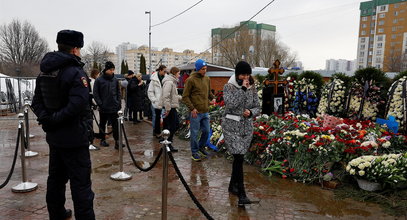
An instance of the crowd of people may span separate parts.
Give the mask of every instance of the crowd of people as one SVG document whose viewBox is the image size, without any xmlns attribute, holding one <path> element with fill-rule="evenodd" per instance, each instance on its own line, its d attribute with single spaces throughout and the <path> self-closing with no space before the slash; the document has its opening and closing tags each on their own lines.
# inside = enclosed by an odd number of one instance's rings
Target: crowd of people
<svg viewBox="0 0 407 220">
<path fill-rule="evenodd" d="M 180 68 L 172 67 L 168 72 L 166 66 L 162 65 L 151 76 L 149 81 L 144 82 L 141 75 L 129 70 L 121 82 L 115 76 L 115 65 L 107 60 L 102 71 L 92 70 L 89 78 L 83 69 L 80 51 L 84 44 L 82 32 L 70 30 L 63 30 L 57 33 L 58 51 L 47 53 L 41 62 L 41 73 L 37 79 L 37 84 L 32 104 L 32 108 L 46 134 L 46 139 L 50 149 L 49 175 L 47 183 L 47 194 L 46 198 L 50 219 L 64 219 L 72 216 L 72 211 L 65 209 L 65 184 L 70 181 L 76 219 L 95 219 L 93 208 L 94 193 L 91 188 L 91 166 L 89 147 L 94 144 L 94 137 L 100 137 L 100 147 L 108 147 L 110 143 L 106 141 L 106 125 L 111 124 L 115 148 L 119 149 L 118 136 L 118 111 L 124 108 L 125 116 L 131 122 L 137 124 L 146 117 L 152 117 L 152 135 L 161 141 L 161 120 L 164 128 L 170 131 L 169 141 L 173 141 L 179 123 L 177 109 L 182 101 L 189 110 L 191 159 L 196 162 L 208 157 L 208 153 L 205 149 L 210 129 L 209 106 L 216 101 L 210 86 L 210 79 L 206 74 L 208 66 L 204 60 L 198 59 L 195 63 L 195 70 L 188 78 L 184 76 L 180 77 Z M 222 125 L 227 149 L 234 156 L 229 192 L 238 196 L 238 206 L 252 203 L 246 196 L 243 181 L 243 157 L 249 147 L 253 132 L 253 118 L 260 113 L 259 101 L 251 72 L 251 67 L 247 62 L 241 61 L 236 65 L 235 72 L 224 87 L 225 114 Z M 93 136 L 94 120 L 98 118 L 100 122 L 97 127 L 99 133 Z M 172 152 L 178 152 L 177 148 L 170 143 L 169 147 Z M 123 98 L 125 105 L 121 106 Z"/>
</svg>

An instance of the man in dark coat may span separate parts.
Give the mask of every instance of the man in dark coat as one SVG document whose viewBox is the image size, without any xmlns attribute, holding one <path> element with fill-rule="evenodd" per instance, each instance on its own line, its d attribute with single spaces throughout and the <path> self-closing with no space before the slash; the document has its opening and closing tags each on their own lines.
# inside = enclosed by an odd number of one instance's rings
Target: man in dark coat
<svg viewBox="0 0 407 220">
<path fill-rule="evenodd" d="M 91 161 L 88 147 L 89 145 L 86 116 L 89 114 L 89 99 L 88 78 L 82 67 L 85 65 L 81 62 L 80 55 L 80 51 L 83 46 L 83 33 L 71 30 L 63 30 L 58 33 L 57 37 L 58 51 L 47 53 L 41 62 L 41 72 L 36 81 L 35 95 L 31 106 L 46 134 L 46 139 L 50 149 L 49 156 L 49 174 L 47 182 L 47 186 L 46 201 L 50 219 L 65 219 L 71 217 L 73 211 L 65 209 L 65 186 L 69 179 L 70 184 L 76 219 L 95 219 L 93 204 L 94 194 L 91 188 Z"/>
<path fill-rule="evenodd" d="M 93 92 L 94 98 L 100 110 L 100 133 L 102 134 L 105 132 L 106 124 L 109 120 L 111 122 L 113 131 L 113 135 L 115 142 L 115 148 L 118 149 L 118 112 L 121 108 L 121 101 L 119 83 L 117 79 L 114 75 L 115 67 L 113 63 L 109 61 L 106 61 L 104 69 L 101 76 L 96 79 Z M 106 136 L 102 135 L 100 145 L 106 147 L 110 145 L 105 141 L 105 137 Z"/>
</svg>

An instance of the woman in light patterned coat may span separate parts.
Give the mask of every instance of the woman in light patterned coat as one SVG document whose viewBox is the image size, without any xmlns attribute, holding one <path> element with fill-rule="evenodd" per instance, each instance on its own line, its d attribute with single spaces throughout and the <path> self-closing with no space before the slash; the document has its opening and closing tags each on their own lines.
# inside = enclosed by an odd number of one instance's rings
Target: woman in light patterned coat
<svg viewBox="0 0 407 220">
<path fill-rule="evenodd" d="M 236 66 L 234 75 L 232 75 L 228 82 L 224 87 L 224 91 L 225 113 L 222 122 L 222 127 L 227 150 L 232 154 L 234 158 L 231 178 L 229 186 L 229 191 L 239 197 L 238 205 L 243 206 L 246 204 L 251 204 L 251 201 L 246 196 L 243 177 L 243 169 L 244 155 L 250 146 L 253 134 L 253 117 L 257 116 L 260 112 L 260 106 L 256 88 L 255 88 L 253 80 L 250 75 L 252 70 L 249 64 L 244 61 L 240 61 Z"/>
</svg>

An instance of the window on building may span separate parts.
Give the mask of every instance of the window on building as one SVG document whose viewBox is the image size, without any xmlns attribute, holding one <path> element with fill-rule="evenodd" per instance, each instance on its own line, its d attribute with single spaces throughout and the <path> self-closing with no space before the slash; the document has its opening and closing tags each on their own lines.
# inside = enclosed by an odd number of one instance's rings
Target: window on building
<svg viewBox="0 0 407 220">
<path fill-rule="evenodd" d="M 393 27 L 392 28 L 393 33 L 394 32 L 397 31 L 397 27 L 395 26 Z"/>
<path fill-rule="evenodd" d="M 391 39 L 395 39 L 397 35 L 396 34 L 392 34 L 391 37 Z"/>
<path fill-rule="evenodd" d="M 372 58 L 370 56 L 368 59 L 368 62 L 372 62 Z"/>
<path fill-rule="evenodd" d="M 372 20 L 374 20 L 372 21 L 376 20 L 376 16 L 374 14 L 371 19 Z"/>
<path fill-rule="evenodd" d="M 364 58 L 362 57 L 360 57 L 359 60 L 359 62 L 364 62 Z"/>
<path fill-rule="evenodd" d="M 373 29 L 375 26 L 375 22 L 371 22 L 371 25 L 370 25 Z"/>
<path fill-rule="evenodd" d="M 377 43 L 377 48 L 382 48 L 383 47 L 383 43 Z"/>
<path fill-rule="evenodd" d="M 382 67 L 380 66 L 382 65 L 378 64 L 377 63 L 376 68 L 380 69 Z"/>
<path fill-rule="evenodd" d="M 397 2 L 395 5 L 394 3 L 394 8 L 399 8 L 399 4 Z"/>
<path fill-rule="evenodd" d="M 385 13 L 381 13 L 380 15 L 379 13 L 379 18 L 384 18 L 385 17 Z"/>
<path fill-rule="evenodd" d="M 367 21 L 367 17 L 362 17 L 362 21 Z"/>
<path fill-rule="evenodd" d="M 382 50 L 377 50 L 376 53 L 376 55 L 382 55 Z"/>
<path fill-rule="evenodd" d="M 393 24 L 396 24 L 398 21 L 398 19 L 394 19 L 393 22 Z"/>
<path fill-rule="evenodd" d="M 376 57 L 376 63 L 381 63 L 382 62 L 382 58 L 380 57 Z"/>
<path fill-rule="evenodd" d="M 378 25 L 380 26 L 384 25 L 384 20 L 380 20 Z"/>
<path fill-rule="evenodd" d="M 394 16 L 398 16 L 399 12 L 397 11 L 395 11 L 394 14 Z"/>
<path fill-rule="evenodd" d="M 373 43 L 371 43 L 370 45 L 369 43 L 369 48 L 373 48 Z"/>
<path fill-rule="evenodd" d="M 360 49 L 364 50 L 365 48 L 365 44 L 361 44 Z"/>
<path fill-rule="evenodd" d="M 362 50 L 359 55 L 361 57 L 363 57 L 365 54 L 364 50 L 363 52 Z"/>
<path fill-rule="evenodd" d="M 370 33 L 371 34 L 375 34 L 375 30 L 371 30 Z"/>
<path fill-rule="evenodd" d="M 377 35 L 377 41 L 383 41 L 383 35 L 379 35 L 378 37 Z"/>
<path fill-rule="evenodd" d="M 383 33 L 384 31 L 384 29 L 383 28 L 379 28 L 378 31 L 378 33 Z"/>
<path fill-rule="evenodd" d="M 361 38 L 361 42 L 360 40 L 361 43 L 365 43 L 365 38 Z"/>
<path fill-rule="evenodd" d="M 368 26 L 366 24 L 362 24 L 362 28 L 366 28 Z"/>
<path fill-rule="evenodd" d="M 380 11 L 385 11 L 386 9 L 386 5 L 382 5 L 384 6 L 380 6 Z"/>
<path fill-rule="evenodd" d="M 361 35 L 366 35 L 366 31 L 362 31 Z"/>
</svg>

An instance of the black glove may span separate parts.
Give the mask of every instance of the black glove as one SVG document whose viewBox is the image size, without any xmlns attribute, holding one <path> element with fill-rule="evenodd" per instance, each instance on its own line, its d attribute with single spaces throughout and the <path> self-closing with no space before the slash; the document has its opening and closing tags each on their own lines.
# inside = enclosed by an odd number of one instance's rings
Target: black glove
<svg viewBox="0 0 407 220">
<path fill-rule="evenodd" d="M 55 129 L 56 124 L 55 123 L 52 119 L 52 116 L 48 114 L 47 114 L 45 115 L 44 115 L 37 119 L 38 120 L 40 125 L 42 125 L 43 130 L 46 132 L 50 131 Z"/>
</svg>

